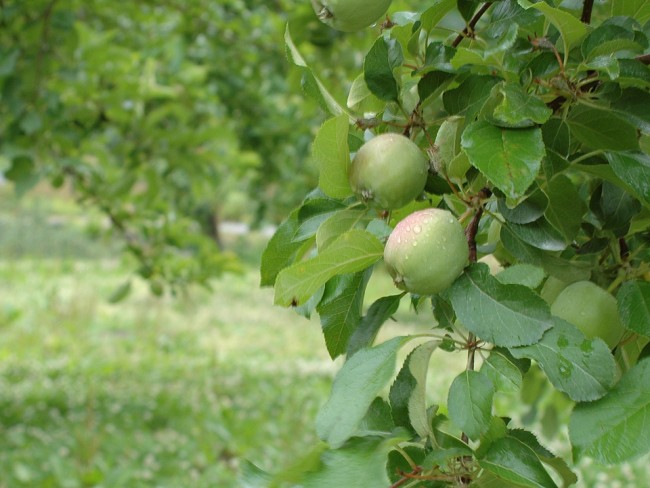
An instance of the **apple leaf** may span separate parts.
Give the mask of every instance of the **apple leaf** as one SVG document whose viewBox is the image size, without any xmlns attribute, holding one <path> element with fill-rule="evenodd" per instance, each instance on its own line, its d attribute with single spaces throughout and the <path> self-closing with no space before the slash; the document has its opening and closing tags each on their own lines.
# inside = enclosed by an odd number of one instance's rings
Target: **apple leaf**
<svg viewBox="0 0 650 488">
<path fill-rule="evenodd" d="M 523 129 L 508 129 L 496 127 L 484 121 L 471 123 L 465 130 L 462 137 L 462 146 L 467 154 L 471 164 L 475 167 L 510 198 L 517 198 L 523 195 L 535 179 L 541 167 L 541 161 L 544 156 L 545 152 L 541 129 L 537 128 Z"/>
<path fill-rule="evenodd" d="M 548 181 L 546 189 L 546 193 L 548 197 L 549 203 L 544 215 L 549 223 L 561 233 L 566 242 L 571 242 L 579 232 L 583 217 L 587 210 L 586 205 L 581 198 L 576 188 L 569 178 L 564 175 L 560 174 Z"/>
<path fill-rule="evenodd" d="M 363 348 L 368 347 L 373 343 L 380 328 L 397 310 L 403 294 L 379 298 L 372 304 L 351 337 L 349 341 L 347 352 L 348 357 L 350 357 Z"/>
<path fill-rule="evenodd" d="M 610 166 L 618 177 L 632 188 L 637 196 L 644 202 L 646 206 L 650 205 L 650 155 L 640 152 L 622 152 L 614 153 L 612 152 L 605 155 L 610 164 Z"/>
<path fill-rule="evenodd" d="M 513 264 L 494 276 L 503 284 L 516 284 L 525 286 L 529 288 L 536 288 L 541 284 L 545 276 L 544 270 L 539 267 L 525 263 Z"/>
<path fill-rule="evenodd" d="M 552 7 L 544 2 L 535 3 L 533 4 L 527 0 L 518 0 L 518 3 L 525 8 L 534 8 L 542 12 L 547 19 L 554 25 L 560 33 L 562 37 L 564 45 L 564 53 L 568 54 L 571 49 L 579 44 L 588 32 L 587 26 L 571 14 L 561 9 Z"/>
<path fill-rule="evenodd" d="M 515 358 L 529 358 L 536 361 L 547 376 L 556 389 L 566 393 L 573 401 L 592 401 L 604 396 L 615 381 L 615 361 L 609 350 L 608 346 L 600 339 L 588 339 L 573 325 L 557 317 L 553 317 L 554 323 L 553 328 L 547 331 L 539 342 L 532 345 L 510 348 L 510 351 Z"/>
<path fill-rule="evenodd" d="M 426 396 L 426 382 L 430 359 L 432 354 L 439 344 L 437 341 L 430 341 L 419 346 L 410 353 L 391 388 L 389 396 L 393 418 L 397 426 L 401 426 L 414 431 L 421 437 L 426 438 L 431 434 L 431 427 L 427 413 Z"/>
<path fill-rule="evenodd" d="M 650 415 L 650 359 L 645 359 L 628 371 L 607 395 L 595 402 L 576 405 L 569 423 L 569 436 L 575 452 L 579 456 L 589 456 L 602 463 L 613 464 L 632 460 L 650 451 L 650 431 L 647 426 Z"/>
<path fill-rule="evenodd" d="M 506 127 L 529 127 L 539 124 L 543 124 L 549 119 L 553 112 L 542 100 L 535 96 L 527 93 L 519 84 L 511 83 L 504 83 L 496 86 L 493 90 L 493 95 L 499 96 L 501 100 L 494 110 L 493 116 L 499 122 L 505 124 Z"/>
<path fill-rule="evenodd" d="M 345 441 L 354 435 L 359 425 L 378 393 L 393 376 L 396 364 L 398 350 L 408 341 L 409 337 L 396 337 L 375 347 L 362 349 L 346 361 L 334 380 L 330 396 L 319 412 L 316 421 L 316 428 L 319 436 L 335 449 L 343 445 Z"/>
<path fill-rule="evenodd" d="M 319 315 L 327 349 L 332 359 L 346 352 L 349 339 L 361 320 L 361 312 L 366 286 L 371 275 L 370 270 L 361 272 L 336 276 L 327 282 L 323 296 L 316 308 Z"/>
<path fill-rule="evenodd" d="M 617 151 L 621 151 L 638 149 L 637 131 L 634 126 L 610 110 L 583 106 L 578 106 L 572 109 L 567 120 L 572 136 L 589 148 L 597 150 L 599 149 Z"/>
<path fill-rule="evenodd" d="M 494 392 L 494 387 L 490 379 L 481 373 L 474 371 L 465 371 L 454 379 L 448 393 L 448 404 L 449 416 L 453 423 L 458 427 L 471 439 L 476 440 L 489 429 L 492 416 L 492 404 Z"/>
<path fill-rule="evenodd" d="M 383 37 L 379 37 L 370 50 L 367 55 L 364 62 L 364 75 L 367 86 L 370 91 L 381 100 L 388 101 L 397 101 L 399 96 L 399 86 L 394 74 L 393 70 L 402 64 L 403 58 L 401 47 L 395 40 L 387 40 Z"/>
<path fill-rule="evenodd" d="M 317 134 L 312 147 L 313 158 L 319 168 L 319 187 L 324 193 L 333 198 L 344 198 L 352 194 L 348 176 L 348 171 L 350 164 L 350 159 L 348 141 L 349 124 L 347 115 L 341 115 L 324 122 Z"/>
<path fill-rule="evenodd" d="M 275 285 L 275 304 L 285 306 L 295 306 L 303 303 L 331 278 L 339 274 L 353 273 L 364 270 L 383 257 L 383 245 L 375 236 L 364 230 L 352 229 L 341 236 L 322 252 L 311 259 L 295 263 L 284 269 L 278 274 Z"/>
<path fill-rule="evenodd" d="M 548 305 L 537 294 L 527 287 L 519 285 L 504 285 L 491 275 L 488 266 L 481 264 L 473 264 L 457 279 L 448 292 L 450 300 L 458 318 L 465 327 L 482 339 L 497 345 L 507 347 L 532 344 L 538 341 L 547 329 L 552 328 L 552 319 Z"/>
<path fill-rule="evenodd" d="M 557 486 L 544 467 L 533 449 L 527 445 L 521 440 L 513 436 L 505 436 L 493 442 L 484 456 L 479 461 L 479 465 L 486 470 L 503 479 L 521 486 L 535 488 L 557 488 Z"/>
<path fill-rule="evenodd" d="M 480 371 L 488 377 L 494 385 L 496 390 L 503 392 L 517 392 L 521 387 L 523 379 L 522 372 L 513 362 L 513 358 L 500 349 L 496 348 L 491 351 L 489 356 L 482 364 Z"/>
<path fill-rule="evenodd" d="M 623 284 L 617 294 L 618 309 L 623 325 L 628 329 L 650 338 L 650 282 L 632 281 L 628 281 Z"/>
</svg>

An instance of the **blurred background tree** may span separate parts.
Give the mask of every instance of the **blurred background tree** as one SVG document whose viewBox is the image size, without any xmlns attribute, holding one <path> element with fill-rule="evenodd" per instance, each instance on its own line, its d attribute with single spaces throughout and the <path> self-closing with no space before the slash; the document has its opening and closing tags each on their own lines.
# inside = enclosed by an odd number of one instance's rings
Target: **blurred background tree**
<svg viewBox="0 0 650 488">
<path fill-rule="evenodd" d="M 1 0 L 0 5 L 0 171 L 20 196 L 45 179 L 55 187 L 68 186 L 79 203 L 100 210 L 107 219 L 103 230 L 120 236 L 126 250 L 138 259 L 138 274 L 151 281 L 153 292 L 161 293 L 167 284 L 173 289 L 191 283 L 207 284 L 210 278 L 238 267 L 232 253 L 220 248 L 219 221 L 229 218 L 252 225 L 277 222 L 316 182 L 316 173 L 309 156 L 313 130 L 324 116 L 316 105 L 300 95 L 300 75 L 286 60 L 283 33 L 288 21 L 296 26 L 294 36 L 307 56 L 317 51 L 330 87 L 344 98 L 346 73 L 360 63 L 359 52 L 334 53 L 329 49 L 338 34 L 318 22 L 308 1 L 215 0 L 114 2 L 109 0 Z M 367 34 L 357 35 L 360 47 L 368 40 Z"/>
</svg>

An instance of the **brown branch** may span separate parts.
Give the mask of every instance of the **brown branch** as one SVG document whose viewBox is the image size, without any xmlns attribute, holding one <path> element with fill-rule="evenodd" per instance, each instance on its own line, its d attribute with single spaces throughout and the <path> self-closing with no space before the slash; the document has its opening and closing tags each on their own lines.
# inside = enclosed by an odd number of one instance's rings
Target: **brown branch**
<svg viewBox="0 0 650 488">
<path fill-rule="evenodd" d="M 584 0 L 582 13 L 581 17 L 581 21 L 586 24 L 590 24 L 591 20 L 592 12 L 593 8 L 594 0 Z"/>
<path fill-rule="evenodd" d="M 650 54 L 646 54 L 636 57 L 635 59 L 646 65 L 650 65 Z"/>
<path fill-rule="evenodd" d="M 459 34 L 453 42 L 452 47 L 456 47 L 467 37 L 473 37 L 473 32 L 476 25 L 481 18 L 485 13 L 491 6 L 493 2 L 487 2 L 481 6 L 481 8 L 477 11 L 463 31 Z"/>
</svg>

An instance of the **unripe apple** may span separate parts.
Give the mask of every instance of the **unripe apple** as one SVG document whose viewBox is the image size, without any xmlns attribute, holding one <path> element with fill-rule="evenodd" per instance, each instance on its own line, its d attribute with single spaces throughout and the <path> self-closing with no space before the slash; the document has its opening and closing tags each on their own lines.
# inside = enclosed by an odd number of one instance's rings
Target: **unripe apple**
<svg viewBox="0 0 650 488">
<path fill-rule="evenodd" d="M 320 20 L 335 29 L 346 32 L 352 32 L 361 30 L 372 25 L 386 14 L 392 0 L 312 0 L 313 7 Z"/>
<path fill-rule="evenodd" d="M 397 287 L 417 295 L 430 295 L 438 293 L 449 287 L 461 273 L 467 263 L 469 252 L 465 235 L 462 227 L 456 218 L 449 211 L 430 208 L 414 212 L 398 223 L 388 239 L 384 252 L 385 264 Z"/>
<path fill-rule="evenodd" d="M 428 168 L 428 160 L 416 144 L 406 137 L 395 133 L 387 133 L 378 136 L 365 143 L 358 151 L 350 167 L 349 178 L 352 189 L 365 201 L 380 208 L 391 210 L 400 208 L 411 202 L 423 192 L 427 180 Z"/>
<path fill-rule="evenodd" d="M 571 284 L 561 291 L 551 306 L 552 314 L 565 320 L 580 329 L 587 338 L 599 337 L 605 341 L 611 349 L 617 345 L 624 332 L 618 313 L 616 299 L 606 291 L 590 281 L 580 281 Z"/>
</svg>

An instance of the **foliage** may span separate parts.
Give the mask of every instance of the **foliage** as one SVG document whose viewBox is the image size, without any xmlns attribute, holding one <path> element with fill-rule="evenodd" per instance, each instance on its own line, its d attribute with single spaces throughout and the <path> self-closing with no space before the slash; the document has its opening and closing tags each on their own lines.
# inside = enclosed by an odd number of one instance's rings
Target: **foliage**
<svg viewBox="0 0 650 488">
<path fill-rule="evenodd" d="M 331 357 L 347 356 L 315 424 L 324 444 L 297 465 L 290 476 L 257 473 L 257 486 L 335 486 L 325 480 L 356 487 L 520 486 L 539 487 L 569 486 L 578 481 L 569 466 L 587 457 L 614 464 L 640 457 L 650 451 L 650 436 L 642 424 L 648 413 L 648 322 L 650 245 L 650 8 L 645 2 L 537 2 L 507 0 L 491 3 L 433 0 L 418 11 L 400 12 L 393 8 L 363 60 L 363 72 L 351 82 L 346 104 L 340 101 L 300 52 L 289 25 L 285 37 L 290 58 L 302 75 L 304 90 L 332 116 L 316 134 L 313 149 L 320 173 L 319 185 L 279 227 L 262 257 L 262 284 L 275 287 L 276 304 L 297 307 L 302 314 L 318 313 Z M 377 335 L 404 295 L 380 298 L 364 315 L 361 300 L 369 276 L 381 271 L 381 248 L 397 222 L 420 208 L 448 208 L 464 226 L 470 258 L 464 273 L 446 290 L 434 296 L 410 296 L 413 311 L 430 317 L 431 329 L 421 334 L 400 333 L 377 342 Z M 398 132 L 410 137 L 432 161 L 425 193 L 403 209 L 377 212 L 356 198 L 347 180 L 351 157 L 365 141 L 385 132 Z M 601 338 L 588 338 L 574 325 L 551 314 L 549 289 L 588 279 L 614 296 L 625 334 L 612 351 Z M 530 402 L 535 417 L 543 391 L 558 399 L 540 413 L 546 437 L 554 441 L 560 436 L 558 421 L 553 424 L 549 408 L 572 409 L 569 425 L 572 460 L 550 452 L 526 426 L 530 418 L 515 418 L 519 408 Z M 426 387 L 430 358 L 447 353 L 467 355 L 467 366 L 449 386 L 447 400 L 432 405 Z"/>
<path fill-rule="evenodd" d="M 296 127 L 294 120 L 321 119 L 314 106 L 296 99 L 281 39 L 289 16 L 299 22 L 312 7 L 297 8 L 292 0 L 215 2 L 211 0 L 119 2 L 99 0 L 6 0 L 0 3 L 0 174 L 14 183 L 17 193 L 22 195 L 43 180 L 57 187 L 67 184 L 89 209 L 99 209 L 106 217 L 105 227 L 123 238 L 125 249 L 139 260 L 138 274 L 149 279 L 155 292 L 166 281 L 175 290 L 189 283 L 207 284 L 210 278 L 238 267 L 231 253 L 217 252 L 218 220 L 223 216 L 255 223 L 281 214 L 301 200 L 306 188 L 315 185 L 315 173 L 307 162 L 311 123 Z M 313 17 L 303 24 L 302 43 L 327 51 L 327 38 L 318 42 L 318 32 L 327 30 Z"/>
</svg>

